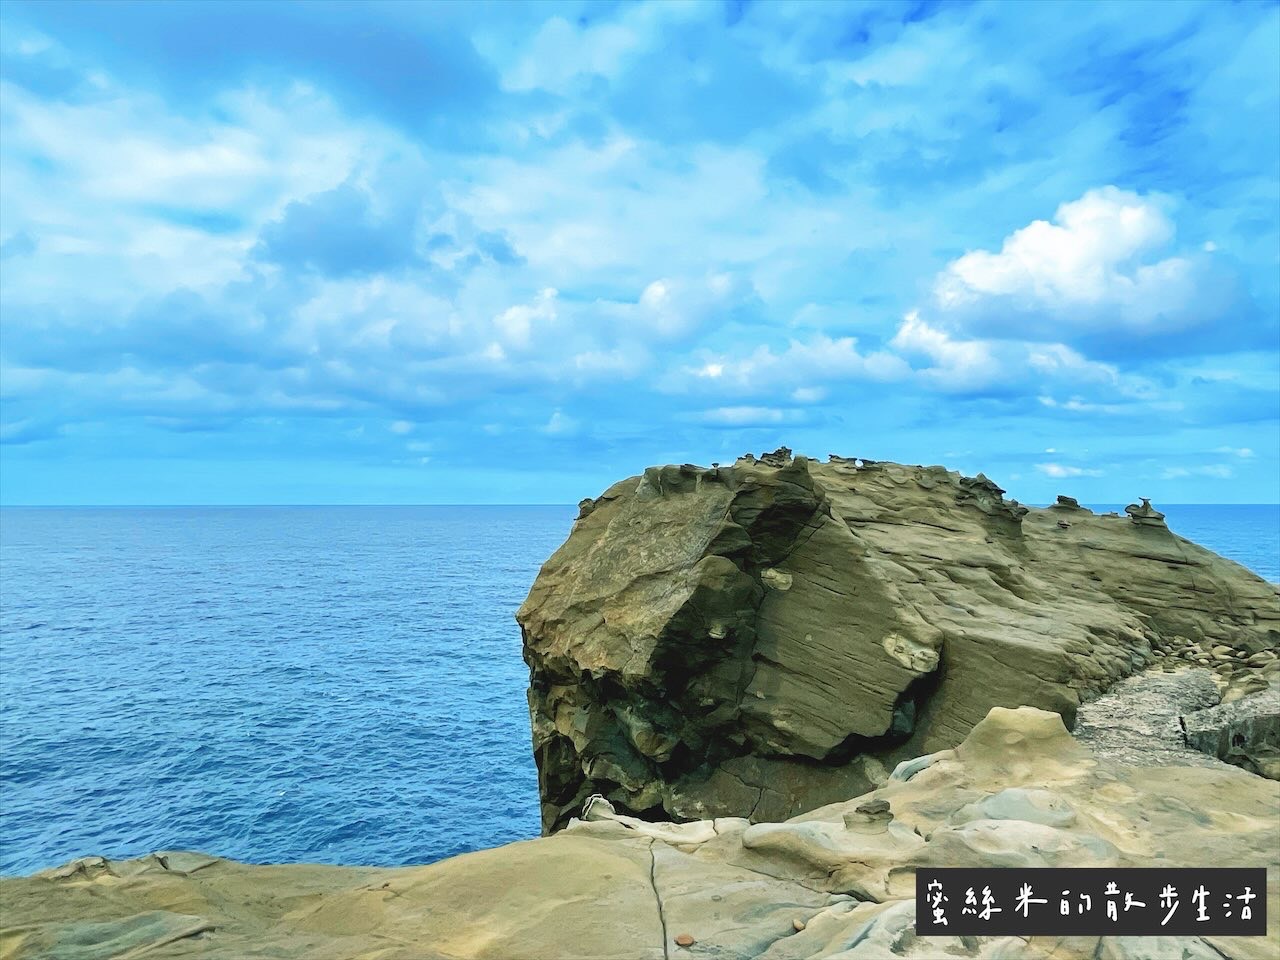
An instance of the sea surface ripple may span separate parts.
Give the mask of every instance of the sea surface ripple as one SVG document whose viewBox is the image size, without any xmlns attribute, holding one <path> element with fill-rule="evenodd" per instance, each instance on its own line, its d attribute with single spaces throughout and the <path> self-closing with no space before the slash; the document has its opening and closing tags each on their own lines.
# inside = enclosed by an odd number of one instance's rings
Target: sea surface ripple
<svg viewBox="0 0 1280 960">
<path fill-rule="evenodd" d="M 528 677 L 514 614 L 542 563 L 567 536 L 576 509 L 556 507 L 470 507 L 3 509 L 0 524 L 0 873 L 25 873 L 89 854 L 137 856 L 155 849 L 196 849 L 249 861 L 407 865 L 539 834 L 538 800 L 525 695 Z"/>
</svg>

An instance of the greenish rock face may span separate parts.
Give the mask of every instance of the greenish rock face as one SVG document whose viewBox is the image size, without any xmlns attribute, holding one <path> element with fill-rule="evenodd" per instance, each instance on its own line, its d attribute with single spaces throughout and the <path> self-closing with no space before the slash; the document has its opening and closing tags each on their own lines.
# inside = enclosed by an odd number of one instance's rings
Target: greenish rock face
<svg viewBox="0 0 1280 960">
<path fill-rule="evenodd" d="M 621 812 L 664 821 L 731 816 L 777 821 L 873 788 L 900 760 L 956 746 L 992 707 L 1032 706 L 1056 712 L 1072 725 L 1078 705 L 1175 648 L 1201 651 L 1232 668 L 1261 670 L 1280 646 L 1280 599 L 1273 584 L 1169 531 L 1154 509 L 1135 517 L 1099 516 L 1071 502 L 1040 511 L 1005 500 L 995 483 L 944 469 L 833 457 L 824 464 L 782 451 L 725 467 L 655 466 L 585 502 L 568 541 L 547 561 L 517 615 L 531 676 L 529 700 L 545 831 L 563 827 L 591 794 L 603 795 Z"/>
</svg>

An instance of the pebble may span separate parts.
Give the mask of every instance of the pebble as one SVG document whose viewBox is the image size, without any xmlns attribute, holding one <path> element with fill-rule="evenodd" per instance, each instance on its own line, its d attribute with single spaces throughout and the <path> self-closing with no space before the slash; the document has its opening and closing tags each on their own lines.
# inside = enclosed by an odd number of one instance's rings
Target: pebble
<svg viewBox="0 0 1280 960">
<path fill-rule="evenodd" d="M 802 931 L 807 927 L 803 920 L 797 918 L 792 920 L 792 925 L 795 931 L 798 932 Z"/>
<path fill-rule="evenodd" d="M 687 933 L 682 933 L 675 937 L 675 942 L 678 946 L 685 947 L 689 947 L 695 944 L 695 938 L 691 935 Z"/>
</svg>

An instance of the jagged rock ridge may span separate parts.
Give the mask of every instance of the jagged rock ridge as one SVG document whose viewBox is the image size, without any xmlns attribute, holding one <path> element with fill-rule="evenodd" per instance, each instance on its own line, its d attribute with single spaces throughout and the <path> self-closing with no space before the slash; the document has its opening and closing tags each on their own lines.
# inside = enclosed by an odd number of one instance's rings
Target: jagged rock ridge
<svg viewBox="0 0 1280 960">
<path fill-rule="evenodd" d="M 517 615 L 531 672 L 529 698 L 546 831 L 562 827 L 592 793 L 604 795 L 617 809 L 661 820 L 735 816 L 774 821 L 872 788 L 900 758 L 956 746 L 992 707 L 1036 706 L 1059 713 L 1070 726 L 1078 706 L 1175 645 L 1219 646 L 1241 660 L 1280 646 L 1280 599 L 1275 585 L 1171 532 L 1146 500 L 1126 516 L 1094 514 L 1066 496 L 1047 510 L 1022 507 L 983 475 L 833 456 L 824 464 L 783 450 L 727 467 L 666 466 L 647 470 L 584 502 L 570 538 L 546 563 Z"/>
</svg>

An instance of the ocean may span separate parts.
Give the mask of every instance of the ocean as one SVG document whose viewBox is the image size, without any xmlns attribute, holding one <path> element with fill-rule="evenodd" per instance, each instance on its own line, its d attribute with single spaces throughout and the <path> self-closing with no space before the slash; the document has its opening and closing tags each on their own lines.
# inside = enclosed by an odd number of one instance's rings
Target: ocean
<svg viewBox="0 0 1280 960">
<path fill-rule="evenodd" d="M 539 834 L 538 800 L 525 697 L 527 673 L 513 616 L 544 560 L 567 536 L 577 509 L 569 506 L 438 507 L 0 508 L 0 874 L 24 874 L 91 854 L 130 858 L 158 849 L 195 849 L 243 861 L 397 865 L 422 863 Z M 1162 506 L 1173 530 L 1240 562 L 1272 581 L 1280 580 L 1280 506 Z"/>
</svg>

